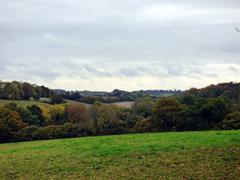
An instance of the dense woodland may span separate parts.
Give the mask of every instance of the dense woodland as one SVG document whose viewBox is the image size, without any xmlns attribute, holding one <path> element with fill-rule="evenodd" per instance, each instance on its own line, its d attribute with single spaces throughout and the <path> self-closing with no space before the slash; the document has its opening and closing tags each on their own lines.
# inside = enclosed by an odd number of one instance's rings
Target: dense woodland
<svg viewBox="0 0 240 180">
<path fill-rule="evenodd" d="M 32 85 L 28 83 L 13 82 L 5 83 L 1 82 L 0 87 L 0 99 L 22 99 L 26 100 L 33 99 L 37 100 L 41 97 L 50 97 L 53 105 L 48 107 L 39 107 L 36 105 L 25 107 L 19 107 L 14 103 L 8 104 L 0 108 L 0 142 L 26 141 L 44 139 L 63 138 L 85 136 L 118 134 L 147 132 L 180 131 L 210 130 L 215 129 L 240 129 L 240 83 L 225 83 L 216 85 L 212 85 L 202 89 L 193 88 L 178 95 L 174 95 L 169 97 L 160 97 L 158 98 L 147 95 L 137 98 L 131 109 L 122 108 L 114 105 L 106 104 L 99 102 L 93 102 L 93 106 L 87 107 L 78 103 L 63 103 L 63 97 L 52 90 L 43 86 Z"/>
</svg>

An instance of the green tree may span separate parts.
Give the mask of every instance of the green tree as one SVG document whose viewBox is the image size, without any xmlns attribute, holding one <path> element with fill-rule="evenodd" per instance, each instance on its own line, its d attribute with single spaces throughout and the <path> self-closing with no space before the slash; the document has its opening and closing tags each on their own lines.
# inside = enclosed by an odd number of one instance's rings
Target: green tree
<svg viewBox="0 0 240 180">
<path fill-rule="evenodd" d="M 39 121 L 37 117 L 33 115 L 32 114 L 28 108 L 21 107 L 20 106 L 17 110 L 24 123 L 28 124 L 29 125 L 39 125 Z"/>
<path fill-rule="evenodd" d="M 183 108 L 182 106 L 176 99 L 172 98 L 161 98 L 157 103 L 154 109 L 153 116 L 153 124 L 155 129 L 156 127 L 156 130 L 168 131 L 171 130 L 176 130 L 176 126 L 178 122 L 179 121 L 180 121 L 178 114 Z"/>
<path fill-rule="evenodd" d="M 218 123 L 222 121 L 229 112 L 231 107 L 230 106 L 229 101 L 228 103 L 227 99 L 219 97 L 219 98 L 204 99 L 202 103 L 201 101 L 199 105 L 198 105 L 196 113 L 194 117 L 197 119 L 199 119 L 199 125 L 200 129 L 204 130 L 205 129 L 211 129 L 215 127 Z"/>
<path fill-rule="evenodd" d="M 17 85 L 14 83 L 9 83 L 11 82 L 7 83 L 6 83 L 4 87 L 4 89 L 7 99 L 19 99 L 19 93 Z"/>
<path fill-rule="evenodd" d="M 34 100 L 38 101 L 42 95 L 43 94 L 42 89 L 41 87 L 37 86 L 35 87 L 34 88 L 34 92 L 35 92 L 33 96 Z"/>
<path fill-rule="evenodd" d="M 36 105 L 31 105 L 33 106 L 28 106 L 27 108 L 31 113 L 32 114 L 31 121 L 32 121 L 31 125 L 44 126 L 45 122 L 45 120 L 43 116 L 43 112 L 42 112 L 41 108 Z"/>
<path fill-rule="evenodd" d="M 149 97 L 145 97 L 143 98 L 137 99 L 134 103 L 133 107 L 132 108 L 133 112 L 138 115 L 143 117 L 146 118 L 152 115 L 155 104 L 156 103 L 152 100 L 153 99 Z"/>
<path fill-rule="evenodd" d="M 231 107 L 227 99 L 218 97 L 220 98 L 202 98 L 198 99 L 194 105 L 190 105 L 185 107 L 181 112 L 179 116 L 181 120 L 178 124 L 178 130 L 206 130 L 216 128 L 219 123 L 223 120 L 227 113 L 229 113 Z"/>
<path fill-rule="evenodd" d="M 196 97 L 195 97 L 191 95 L 187 95 L 183 97 L 180 102 L 183 104 L 190 105 L 194 105 L 196 102 Z"/>
<path fill-rule="evenodd" d="M 144 118 L 140 120 L 137 121 L 135 126 L 134 128 L 135 132 L 143 133 L 150 132 L 153 130 L 152 125 L 153 127 L 152 120 L 149 116 L 149 118 Z"/>
<path fill-rule="evenodd" d="M 51 99 L 51 103 L 54 104 L 60 104 L 64 102 L 64 100 L 62 96 L 57 94 L 53 94 L 55 95 L 52 95 Z"/>
<path fill-rule="evenodd" d="M 94 122 L 95 130 L 96 134 L 120 134 L 126 132 L 125 127 L 126 123 L 120 118 L 122 117 L 121 115 L 122 109 L 114 105 L 94 104 L 90 109 L 90 116 L 93 122 Z"/>
<path fill-rule="evenodd" d="M 32 86 L 32 85 L 26 82 L 25 82 L 22 84 L 23 88 L 23 99 L 29 100 L 31 96 L 32 98 L 34 94 L 34 90 Z"/>
<path fill-rule="evenodd" d="M 236 111 L 231 113 L 230 113 L 226 115 L 225 119 L 220 123 L 220 128 L 225 129 L 240 129 L 240 112 Z"/>
</svg>

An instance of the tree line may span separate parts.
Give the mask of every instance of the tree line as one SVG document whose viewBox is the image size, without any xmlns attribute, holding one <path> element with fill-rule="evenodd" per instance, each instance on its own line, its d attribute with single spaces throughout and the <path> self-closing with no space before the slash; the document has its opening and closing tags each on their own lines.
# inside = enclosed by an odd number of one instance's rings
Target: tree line
<svg viewBox="0 0 240 180">
<path fill-rule="evenodd" d="M 57 94 L 63 96 L 64 99 L 74 100 L 75 101 L 84 102 L 90 104 L 94 104 L 94 102 L 111 103 L 125 101 L 134 101 L 139 98 L 146 96 L 150 96 L 154 98 L 162 97 L 164 96 L 181 94 L 181 90 L 146 90 L 134 91 L 130 92 L 116 89 L 111 92 L 104 92 L 84 91 L 73 91 L 55 90 L 56 95 Z"/>
<path fill-rule="evenodd" d="M 0 81 L 0 99 L 5 99 L 24 100 L 28 100 L 31 98 L 33 98 L 35 100 L 39 100 L 40 97 L 44 97 L 48 98 L 52 96 L 54 93 L 53 91 L 48 88 L 44 86 L 39 86 L 25 82 L 11 81 L 13 82 L 4 82 Z"/>
<path fill-rule="evenodd" d="M 191 89 L 180 95 L 156 99 L 149 96 L 145 96 L 137 99 L 131 109 L 123 108 L 113 105 L 96 102 L 88 108 L 80 103 L 62 104 L 57 104 L 44 107 L 40 107 L 36 105 L 29 106 L 25 108 L 19 107 L 14 103 L 8 104 L 0 108 L 0 142 L 24 141 L 46 139 L 75 137 L 86 136 L 119 134 L 149 132 L 180 131 L 212 130 L 214 129 L 240 129 L 240 84 L 232 83 L 226 83 L 214 86 L 210 86 L 202 89 Z"/>
</svg>

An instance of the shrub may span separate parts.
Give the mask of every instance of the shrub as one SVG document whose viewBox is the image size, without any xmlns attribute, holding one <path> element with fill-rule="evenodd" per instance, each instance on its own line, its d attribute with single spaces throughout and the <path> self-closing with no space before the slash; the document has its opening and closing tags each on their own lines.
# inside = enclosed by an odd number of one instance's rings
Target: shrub
<svg viewBox="0 0 240 180">
<path fill-rule="evenodd" d="M 29 141 L 37 139 L 36 134 L 39 130 L 39 127 L 34 125 L 30 125 L 32 126 L 27 126 L 20 131 L 16 134 L 16 140 L 19 141 Z"/>
</svg>

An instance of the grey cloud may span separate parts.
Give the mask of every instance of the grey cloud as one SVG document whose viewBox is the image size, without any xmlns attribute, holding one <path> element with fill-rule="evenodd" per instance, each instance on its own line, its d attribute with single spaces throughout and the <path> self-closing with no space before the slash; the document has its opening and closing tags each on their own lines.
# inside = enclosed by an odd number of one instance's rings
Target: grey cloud
<svg viewBox="0 0 240 180">
<path fill-rule="evenodd" d="M 141 73 L 135 69 L 131 68 L 120 68 L 122 69 L 118 70 L 118 73 L 120 76 L 133 77 L 137 76 Z"/>
<path fill-rule="evenodd" d="M 85 68 L 91 75 L 100 76 L 113 76 L 112 72 L 110 72 L 99 70 L 96 68 L 88 66 L 85 66 Z"/>
<path fill-rule="evenodd" d="M 229 68 L 232 72 L 236 73 L 239 72 L 238 69 L 237 69 L 234 67 L 230 66 Z"/>
<path fill-rule="evenodd" d="M 19 72 L 17 73 L 24 74 L 27 76 L 30 74 L 30 75 L 34 77 L 34 76 L 41 77 L 43 79 L 49 80 L 53 80 L 57 78 L 57 76 L 58 78 L 60 74 L 57 72 L 55 72 L 50 69 L 34 68 L 27 68 L 23 69 Z"/>
<path fill-rule="evenodd" d="M 1 78 L 7 79 L 24 78 L 24 80 L 40 78 L 53 81 L 64 77 L 73 79 L 77 77 L 85 78 L 104 77 L 126 77 L 135 78 L 145 76 L 171 78 L 176 79 L 182 77 L 186 79 L 197 78 L 204 76 L 215 77 L 220 79 L 222 72 L 218 72 L 213 76 L 207 72 L 206 64 L 239 64 L 240 51 L 237 49 L 240 45 L 240 35 L 233 28 L 240 25 L 239 17 L 240 5 L 239 0 L 214 0 L 210 1 L 172 0 L 165 0 L 161 1 L 155 0 L 126 0 L 116 1 L 106 0 L 100 1 L 96 0 L 84 1 L 70 0 L 54 0 L 50 1 L 44 0 L 31 1 L 27 0 L 0 1 L 0 69 L 2 73 Z"/>
<path fill-rule="evenodd" d="M 6 62 L 4 58 L 0 57 L 0 71 L 3 72 L 6 70 L 6 67 L 8 63 Z"/>
<path fill-rule="evenodd" d="M 12 65 L 10 66 L 6 66 L 3 72 L 5 73 L 1 73 L 0 78 L 1 79 L 24 80 L 32 80 L 30 81 L 36 80 L 36 78 L 41 79 L 47 81 L 51 81 L 57 78 L 60 74 L 57 72 L 56 72 L 50 68 L 44 68 L 40 66 L 33 65 L 29 66 L 16 66 Z"/>
<path fill-rule="evenodd" d="M 213 78 L 217 78 L 219 76 L 215 73 L 206 73 L 207 76 Z"/>
<path fill-rule="evenodd" d="M 196 77 L 202 75 L 203 75 L 203 65 L 195 64 L 194 65 L 188 64 L 188 65 L 175 62 L 176 63 L 172 63 L 165 65 L 165 69 L 166 69 L 168 75 L 175 76 L 183 76 Z"/>
</svg>

